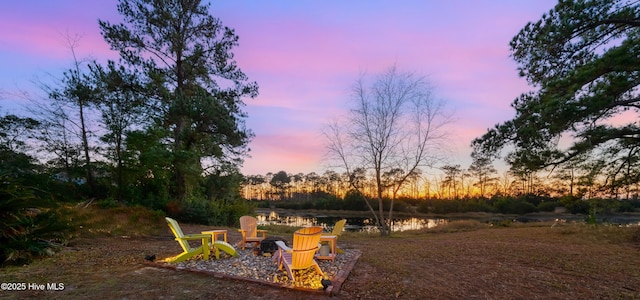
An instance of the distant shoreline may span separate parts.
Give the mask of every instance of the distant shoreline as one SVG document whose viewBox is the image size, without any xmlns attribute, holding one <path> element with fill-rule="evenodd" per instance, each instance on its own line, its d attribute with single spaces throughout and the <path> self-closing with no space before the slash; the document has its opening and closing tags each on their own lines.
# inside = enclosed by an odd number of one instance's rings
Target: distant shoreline
<svg viewBox="0 0 640 300">
<path fill-rule="evenodd" d="M 455 220 L 473 219 L 482 222 L 491 222 L 509 220 L 526 223 L 527 222 L 552 222 L 558 219 L 569 222 L 574 221 L 585 221 L 588 215 L 582 214 L 543 212 L 528 213 L 523 215 L 477 212 L 442 214 L 410 213 L 404 212 L 394 212 L 392 216 L 402 218 L 409 218 L 413 217 L 420 218 L 431 218 Z M 273 211 L 282 216 L 322 217 L 358 217 L 367 218 L 372 216 L 370 211 L 327 210 L 318 210 L 308 209 L 302 210 L 275 208 L 255 208 L 256 213 L 267 215 Z M 602 214 L 595 215 L 598 222 L 602 222 L 616 224 L 623 224 L 638 223 L 640 226 L 640 212 L 632 213 Z M 386 217 L 389 212 L 385 212 Z"/>
</svg>

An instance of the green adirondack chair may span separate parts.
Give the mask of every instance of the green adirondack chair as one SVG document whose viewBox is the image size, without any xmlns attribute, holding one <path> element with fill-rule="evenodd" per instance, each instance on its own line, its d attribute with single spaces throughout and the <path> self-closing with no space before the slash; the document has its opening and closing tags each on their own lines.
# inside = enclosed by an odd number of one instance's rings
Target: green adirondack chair
<svg viewBox="0 0 640 300">
<path fill-rule="evenodd" d="M 165 218 L 168 224 L 168 225 L 175 236 L 175 240 L 179 243 L 183 250 L 181 254 L 171 257 L 167 258 L 162 261 L 170 263 L 176 263 L 184 261 L 194 256 L 199 254 L 203 254 L 203 258 L 207 260 L 209 259 L 211 238 L 211 234 L 191 234 L 185 235 L 182 231 L 177 221 L 171 218 L 167 217 Z M 194 248 L 188 242 L 194 240 L 201 240 L 201 246 Z"/>
</svg>

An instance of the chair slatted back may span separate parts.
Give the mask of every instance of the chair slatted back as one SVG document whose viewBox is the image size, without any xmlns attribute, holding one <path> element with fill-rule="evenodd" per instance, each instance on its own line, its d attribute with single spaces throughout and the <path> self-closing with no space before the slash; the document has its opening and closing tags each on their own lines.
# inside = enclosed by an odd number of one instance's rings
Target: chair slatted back
<svg viewBox="0 0 640 300">
<path fill-rule="evenodd" d="M 313 264 L 314 255 L 318 249 L 318 245 L 322 234 L 322 227 L 316 226 L 301 229 L 295 232 L 294 231 L 293 245 L 292 249 L 293 249 L 291 264 L 293 269 L 305 269 L 309 267 Z"/>
<path fill-rule="evenodd" d="M 183 232 L 180 227 L 176 220 L 173 219 L 168 217 L 165 217 L 166 220 L 172 232 L 176 238 L 176 241 L 180 244 L 184 251 L 188 252 L 193 251 L 193 249 L 190 245 L 187 240 L 182 239 L 184 236 Z"/>
<path fill-rule="evenodd" d="M 346 224 L 346 219 L 342 219 L 335 223 L 334 227 L 332 231 L 332 235 L 340 236 Z"/>
<path fill-rule="evenodd" d="M 246 236 L 249 237 L 254 238 L 252 237 L 257 237 L 257 219 L 251 216 L 244 216 L 240 217 L 240 225 L 241 229 L 246 231 Z"/>
</svg>

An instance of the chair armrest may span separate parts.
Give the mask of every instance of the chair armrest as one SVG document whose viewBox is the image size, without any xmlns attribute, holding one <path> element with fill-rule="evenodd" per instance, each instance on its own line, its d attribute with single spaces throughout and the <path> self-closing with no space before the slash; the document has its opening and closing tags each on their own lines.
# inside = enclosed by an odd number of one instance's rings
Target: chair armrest
<svg viewBox="0 0 640 300">
<path fill-rule="evenodd" d="M 209 234 L 187 234 L 189 235 L 185 235 L 182 237 L 177 237 L 174 239 L 178 241 L 181 240 L 199 240 L 203 241 L 204 244 L 206 242 L 210 244 L 212 236 Z"/>
<path fill-rule="evenodd" d="M 283 241 L 275 241 L 275 244 L 282 250 L 286 252 L 287 252 L 291 253 L 293 249 L 288 247 Z"/>
<path fill-rule="evenodd" d="M 182 236 L 184 237 L 179 237 L 175 239 L 193 240 L 198 240 L 204 238 L 211 238 L 211 235 L 209 234 L 190 234 L 186 235 Z"/>
<path fill-rule="evenodd" d="M 266 237 L 267 231 L 268 230 L 262 230 L 258 229 L 256 232 L 258 233 L 256 234 L 262 234 L 263 237 Z"/>
</svg>

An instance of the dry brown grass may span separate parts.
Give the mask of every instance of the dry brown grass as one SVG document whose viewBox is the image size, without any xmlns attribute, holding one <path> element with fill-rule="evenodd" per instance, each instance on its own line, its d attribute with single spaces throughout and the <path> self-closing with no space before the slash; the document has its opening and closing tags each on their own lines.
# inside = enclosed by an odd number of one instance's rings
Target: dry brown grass
<svg viewBox="0 0 640 300">
<path fill-rule="evenodd" d="M 69 222 L 75 229 L 73 236 L 91 237 L 108 236 L 156 236 L 164 233 L 164 228 L 160 225 L 164 224 L 164 214 L 160 212 L 156 212 L 143 207 L 124 207 L 100 208 L 94 205 L 86 207 L 79 206 L 75 207 L 69 207 L 65 209 L 66 217 Z"/>
<path fill-rule="evenodd" d="M 358 292 L 368 295 L 385 294 L 389 296 L 404 296 L 408 298 L 491 298 L 495 299 L 532 298 L 553 299 L 604 298 L 615 299 L 640 297 L 640 271 L 637 267 L 640 262 L 638 245 L 630 243 L 626 236 L 636 229 L 609 227 L 590 227 L 579 225 L 567 225 L 559 228 L 539 227 L 523 227 L 491 228 L 450 233 L 440 233 L 406 237 L 402 235 L 377 240 L 384 247 L 379 247 L 367 240 L 352 241 L 353 245 L 368 254 L 375 251 L 376 255 L 364 255 L 353 273 L 357 275 L 363 269 L 369 269 L 371 274 L 383 274 L 383 276 L 373 276 L 363 285 L 356 288 Z M 390 264 L 388 257 L 401 257 Z M 397 292 L 389 294 L 388 289 Z"/>
<path fill-rule="evenodd" d="M 640 243 L 637 239 L 640 229 L 572 224 L 523 226 L 491 227 L 477 221 L 459 221 L 435 229 L 395 234 L 390 237 L 380 237 L 374 234 L 344 233 L 339 242 L 343 248 L 357 248 L 363 253 L 338 295 L 337 299 L 516 299 L 640 299 Z M 25 266 L 3 268 L 0 277 L 1 282 L 65 283 L 65 290 L 60 292 L 18 292 L 0 291 L 0 298 L 17 299 L 28 297 L 44 297 L 49 299 L 124 298 L 149 299 L 165 298 L 174 299 L 318 299 L 324 296 L 230 280 L 186 272 L 150 268 L 142 262 L 145 255 L 155 254 L 159 257 L 174 255 L 180 251 L 163 221 L 148 221 L 147 217 L 134 218 L 120 217 L 120 226 L 112 227 L 102 224 L 104 231 L 99 234 L 81 234 L 60 253 Z M 162 234 L 135 234 L 142 224 L 159 230 Z M 184 232 L 198 232 L 208 227 L 184 224 Z M 240 237 L 234 228 L 228 228 L 230 242 L 235 243 Z M 270 228 L 272 234 L 287 235 L 291 229 Z M 83 230 L 95 229 L 88 225 Z"/>
</svg>

